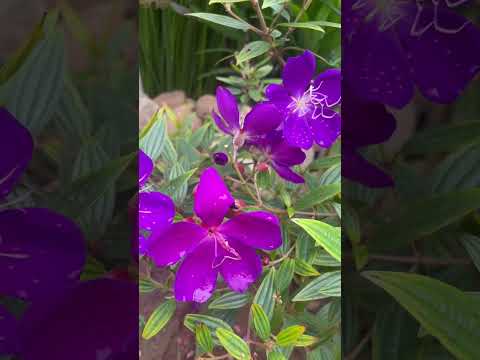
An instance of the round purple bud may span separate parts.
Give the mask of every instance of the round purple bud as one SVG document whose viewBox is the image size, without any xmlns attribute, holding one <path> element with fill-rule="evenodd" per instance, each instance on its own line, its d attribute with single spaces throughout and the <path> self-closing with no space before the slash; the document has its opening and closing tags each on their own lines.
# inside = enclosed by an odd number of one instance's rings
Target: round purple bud
<svg viewBox="0 0 480 360">
<path fill-rule="evenodd" d="M 228 155 L 222 152 L 218 152 L 213 154 L 213 159 L 216 165 L 225 166 L 228 162 Z"/>
</svg>

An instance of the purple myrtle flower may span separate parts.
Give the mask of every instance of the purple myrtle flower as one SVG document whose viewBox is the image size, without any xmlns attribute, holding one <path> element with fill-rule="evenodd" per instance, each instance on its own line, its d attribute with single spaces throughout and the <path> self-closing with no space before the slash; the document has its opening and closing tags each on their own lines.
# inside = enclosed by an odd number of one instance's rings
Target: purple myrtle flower
<svg viewBox="0 0 480 360">
<path fill-rule="evenodd" d="M 285 138 L 290 145 L 308 149 L 312 146 L 314 141 L 322 147 L 329 148 L 340 135 L 341 117 L 334 109 L 341 101 L 341 80 L 340 69 L 329 69 L 315 77 L 316 63 L 314 55 L 309 51 L 305 51 L 302 55 L 288 58 L 282 74 L 283 85 L 271 84 L 266 89 L 267 102 L 275 105 L 286 117 L 283 127 Z"/>
<path fill-rule="evenodd" d="M 217 152 L 213 154 L 213 160 L 217 165 L 224 166 L 228 163 L 228 155 L 222 152 Z"/>
<path fill-rule="evenodd" d="M 154 167 L 153 161 L 150 158 L 150 157 L 141 150 L 139 150 L 139 178 L 138 183 L 139 181 L 139 187 L 141 187 L 147 182 L 153 171 Z"/>
<path fill-rule="evenodd" d="M 268 135 L 266 139 L 260 144 L 258 146 L 264 153 L 267 158 L 267 160 L 280 177 L 292 183 L 304 183 L 303 177 L 294 172 L 290 167 L 301 164 L 305 161 L 306 155 L 300 148 L 290 146 L 284 139 L 281 131 L 274 131 Z"/>
<path fill-rule="evenodd" d="M 347 0 L 343 3 L 342 16 L 342 27 L 343 67 L 345 75 L 350 78 L 353 91 L 359 96 L 371 101 L 383 103 L 400 109 L 411 101 L 416 86 L 427 99 L 439 103 L 448 103 L 453 102 L 480 69 L 480 29 L 465 18 L 452 10 L 455 4 L 448 0 L 444 3 L 436 0 L 430 2 L 397 0 L 389 1 L 387 6 L 381 1 L 359 0 Z"/>
<path fill-rule="evenodd" d="M 85 261 L 85 243 L 82 232 L 77 225 L 68 219 L 47 209 L 39 208 L 20 208 L 0 211 L 0 268 L 4 275 L 0 285 L 0 294 L 17 297 L 30 301 L 34 301 L 60 293 L 77 281 Z M 0 160 L 0 187 L 1 197 L 5 197 L 12 189 L 26 168 L 32 156 L 33 150 L 33 142 L 30 134 L 6 109 L 0 109 L 0 125 L 3 129 L 0 133 L 0 147 L 3 151 L 3 155 Z"/>
<path fill-rule="evenodd" d="M 396 126 L 396 121 L 392 114 L 388 113 L 383 104 L 372 102 L 368 102 L 358 99 L 349 89 L 345 83 L 344 88 L 343 104 L 342 147 L 342 176 L 369 187 L 384 187 L 393 186 L 393 178 L 380 169 L 363 158 L 358 151 L 361 148 L 370 145 L 382 143 L 389 139 L 395 130 Z"/>
<path fill-rule="evenodd" d="M 206 168 L 201 175 L 199 184 L 194 196 L 194 212 L 202 221 L 201 225 L 185 221 L 174 223 L 165 231 L 158 234 L 154 231 L 149 254 L 157 266 L 170 266 L 184 258 L 177 272 L 174 288 L 175 296 L 178 301 L 191 301 L 202 303 L 209 299 L 215 288 L 219 272 L 227 284 L 233 291 L 244 292 L 260 275 L 262 270 L 261 261 L 255 249 L 270 250 L 278 248 L 282 244 L 281 232 L 278 217 L 268 212 L 259 211 L 240 214 L 224 222 L 224 218 L 229 210 L 234 204 L 234 200 L 218 172 L 213 168 Z"/>
<path fill-rule="evenodd" d="M 234 137 L 234 143 L 237 148 L 241 147 L 245 144 L 254 144 L 272 131 L 279 127 L 283 119 L 282 115 L 273 104 L 262 103 L 255 105 L 245 117 L 244 121 L 241 121 L 237 102 L 233 94 L 223 87 L 218 86 L 216 93 L 217 104 L 220 114 L 212 112 L 213 119 L 221 131 Z"/>
</svg>

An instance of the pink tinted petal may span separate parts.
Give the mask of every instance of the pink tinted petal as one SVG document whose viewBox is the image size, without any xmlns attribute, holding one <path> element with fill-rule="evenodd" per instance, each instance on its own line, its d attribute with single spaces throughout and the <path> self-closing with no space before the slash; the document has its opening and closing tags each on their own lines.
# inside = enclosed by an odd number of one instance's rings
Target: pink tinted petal
<svg viewBox="0 0 480 360">
<path fill-rule="evenodd" d="M 242 242 L 244 244 L 256 248 L 266 250 L 273 250 L 277 248 L 282 244 L 282 240 L 280 226 L 278 218 L 272 213 L 261 211 L 243 213 L 238 215 L 224 223 L 220 228 L 220 232 L 225 236 L 227 240 L 231 239 Z"/>
<path fill-rule="evenodd" d="M 220 273 L 231 290 L 238 292 L 245 292 L 251 284 L 255 282 L 261 274 L 262 270 L 262 264 L 259 256 L 254 249 L 237 242 L 230 242 L 230 246 L 234 248 L 240 257 L 240 260 L 226 259 L 220 267 Z"/>
<path fill-rule="evenodd" d="M 297 165 L 303 163 L 306 157 L 305 153 L 301 149 L 297 147 L 293 147 L 289 145 L 284 141 L 282 141 L 272 146 L 271 154 L 272 158 L 277 164 L 286 166 L 290 166 Z"/>
<path fill-rule="evenodd" d="M 227 212 L 234 203 L 234 199 L 230 193 L 218 171 L 214 168 L 211 167 L 204 170 L 201 175 L 197 190 L 194 196 L 194 210 L 198 217 L 200 217 L 205 224 L 211 226 L 215 226 L 221 224 Z"/>
<path fill-rule="evenodd" d="M 341 73 L 339 69 L 328 69 L 320 74 L 315 80 L 314 85 L 315 90 L 318 88 L 317 92 L 325 96 L 325 102 L 328 107 L 332 107 L 336 105 L 340 102 L 341 98 Z"/>
<path fill-rule="evenodd" d="M 213 110 L 212 112 L 212 116 L 218 128 L 223 132 L 229 135 L 233 135 L 233 131 L 229 125 L 225 123 L 221 117 L 216 113 Z"/>
<path fill-rule="evenodd" d="M 319 118 L 310 120 L 310 124 L 314 137 L 315 141 L 318 145 L 322 147 L 327 148 L 331 147 L 336 140 L 339 136 L 341 131 L 341 119 L 340 115 L 335 113 L 335 115 L 331 118 L 325 118 L 321 116 Z"/>
<path fill-rule="evenodd" d="M 9 354 L 13 354 L 17 351 L 18 345 L 18 338 L 17 329 L 18 325 L 16 319 L 7 309 L 0 305 L 0 354 L 4 355 Z"/>
<path fill-rule="evenodd" d="M 245 119 L 243 128 L 248 134 L 257 135 L 263 135 L 268 133 L 278 128 L 283 119 L 282 115 L 277 109 L 275 105 L 266 103 L 262 103 L 254 106 L 250 112 L 247 115 Z"/>
<path fill-rule="evenodd" d="M 31 159 L 33 151 L 33 140 L 28 130 L 19 122 L 4 108 L 0 108 L 0 153 L 2 154 L 0 160 L 0 198 L 9 194 L 27 167 Z"/>
<path fill-rule="evenodd" d="M 155 227 L 165 227 L 172 223 L 175 213 L 175 206 L 171 198 L 166 195 L 159 192 L 145 192 L 139 194 L 139 228 L 145 230 L 151 230 Z"/>
<path fill-rule="evenodd" d="M 316 63 L 315 56 L 308 50 L 298 56 L 288 58 L 282 74 L 283 84 L 294 97 L 297 97 L 302 95 L 310 84 L 316 69 Z"/>
<path fill-rule="evenodd" d="M 185 302 L 192 301 L 200 303 L 206 302 L 211 296 L 216 286 L 216 282 L 218 273 L 218 268 L 214 268 L 213 264 L 215 257 L 215 240 L 209 239 L 198 246 L 192 253 L 187 256 L 180 266 L 177 272 L 174 287 L 175 296 L 176 300 Z"/>
<path fill-rule="evenodd" d="M 272 166 L 279 176 L 283 178 L 284 180 L 297 184 L 301 184 L 305 182 L 304 178 L 293 171 L 289 168 L 289 167 L 278 164 L 276 162 L 272 162 Z"/>
<path fill-rule="evenodd" d="M 155 264 L 160 267 L 174 264 L 194 249 L 207 235 L 207 233 L 205 229 L 196 224 L 188 222 L 179 222 L 173 224 L 166 229 L 161 229 L 157 231 L 155 229 L 148 240 L 147 254 L 151 257 Z"/>
<path fill-rule="evenodd" d="M 313 144 L 313 139 L 311 130 L 306 120 L 306 117 L 300 117 L 295 114 L 290 114 L 292 115 L 288 116 L 284 123 L 284 136 L 289 145 L 302 148 L 307 149 L 311 148 Z"/>
<path fill-rule="evenodd" d="M 146 183 L 148 179 L 151 175 L 153 171 L 154 165 L 151 159 L 141 150 L 139 150 L 139 156 L 138 160 L 139 164 L 139 187 L 141 187 Z"/>
<path fill-rule="evenodd" d="M 353 181 L 364 185 L 373 188 L 390 187 L 394 185 L 393 178 L 376 166 L 366 160 L 352 148 L 343 145 L 342 150 L 342 176 Z"/>
<path fill-rule="evenodd" d="M 57 294 L 68 288 L 78 280 L 85 263 L 86 255 L 86 246 L 82 232 L 78 226 L 72 221 L 47 209 L 35 208 L 26 208 L 0 211 L 0 267 L 2 274 L 2 281 L 0 281 L 0 294 L 13 296 L 32 301 Z"/>
<path fill-rule="evenodd" d="M 236 98 L 226 88 L 219 86 L 216 91 L 217 104 L 220 114 L 231 129 L 239 129 L 239 113 Z"/>
</svg>

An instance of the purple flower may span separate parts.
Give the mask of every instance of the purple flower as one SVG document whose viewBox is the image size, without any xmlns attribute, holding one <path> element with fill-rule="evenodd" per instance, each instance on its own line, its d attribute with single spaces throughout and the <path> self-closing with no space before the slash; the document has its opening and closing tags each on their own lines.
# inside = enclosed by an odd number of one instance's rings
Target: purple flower
<svg viewBox="0 0 480 360">
<path fill-rule="evenodd" d="M 480 69 L 480 30 L 468 20 L 451 9 L 453 5 L 449 0 L 444 4 L 437 0 L 432 1 L 431 5 L 427 2 L 394 0 L 383 6 L 383 2 L 366 0 L 347 0 L 343 3 L 342 24 L 343 69 L 346 76 L 351 79 L 353 89 L 357 95 L 371 101 L 383 103 L 400 109 L 411 101 L 416 86 L 427 99 L 439 103 L 450 103 L 457 97 Z"/>
<path fill-rule="evenodd" d="M 254 249 L 272 250 L 278 248 L 282 244 L 281 232 L 278 218 L 271 213 L 260 211 L 239 214 L 231 219 L 224 222 L 224 218 L 229 210 L 234 204 L 234 200 L 218 172 L 213 168 L 206 168 L 201 175 L 199 184 L 194 196 L 194 212 L 202 221 L 201 225 L 184 221 L 175 223 L 162 233 L 158 234 L 154 231 L 149 253 L 157 266 L 165 266 L 172 265 L 184 258 L 177 272 L 174 288 L 175 296 L 178 301 L 192 301 L 203 303 L 209 299 L 215 288 L 219 272 L 227 284 L 233 291 L 244 292 L 260 276 L 262 269 L 260 258 Z"/>
<path fill-rule="evenodd" d="M 141 187 L 146 183 L 148 179 L 151 175 L 153 171 L 154 167 L 153 161 L 151 160 L 149 156 L 145 154 L 142 150 L 139 150 L 139 178 L 138 183 L 139 181 L 139 187 Z"/>
<path fill-rule="evenodd" d="M 85 261 L 85 243 L 82 232 L 77 225 L 68 219 L 47 209 L 39 208 L 6 209 L 0 212 L 0 267 L 4 275 L 0 284 L 0 294 L 17 297 L 30 301 L 34 301 L 60 293 L 77 281 Z M 30 134 L 6 109 L 0 109 L 0 148 L 4 151 L 0 161 L 0 198 L 6 196 L 13 188 L 26 168 L 32 156 L 33 150 L 33 142 Z"/>
<path fill-rule="evenodd" d="M 393 178 L 377 167 L 366 160 L 359 154 L 358 150 L 363 147 L 384 142 L 389 139 L 395 130 L 396 126 L 396 121 L 392 114 L 386 111 L 385 106 L 382 104 L 371 102 L 361 101 L 344 85 L 343 107 L 342 146 L 342 176 L 369 187 L 384 187 L 393 186 Z"/>
<path fill-rule="evenodd" d="M 245 117 L 243 122 L 241 121 L 236 98 L 226 89 L 220 86 L 218 86 L 216 93 L 217 104 L 220 114 L 212 112 L 213 119 L 221 131 L 234 137 L 234 144 L 239 148 L 246 144 L 250 144 L 254 143 L 279 127 L 283 119 L 282 115 L 273 104 L 262 103 L 255 105 Z"/>
<path fill-rule="evenodd" d="M 282 74 L 283 85 L 272 84 L 267 87 L 266 94 L 269 103 L 275 104 L 278 109 L 282 111 L 286 118 L 283 127 L 285 138 L 290 145 L 307 149 L 311 148 L 314 142 L 323 147 L 328 148 L 333 144 L 340 134 L 341 116 L 333 110 L 341 101 L 341 80 L 340 69 L 330 69 L 320 74 L 314 79 L 316 67 L 316 61 L 314 56 L 310 51 L 306 51 L 301 55 L 288 59 Z"/>
<path fill-rule="evenodd" d="M 228 163 L 228 155 L 222 152 L 217 152 L 213 154 L 213 160 L 217 165 L 224 166 Z"/>
</svg>

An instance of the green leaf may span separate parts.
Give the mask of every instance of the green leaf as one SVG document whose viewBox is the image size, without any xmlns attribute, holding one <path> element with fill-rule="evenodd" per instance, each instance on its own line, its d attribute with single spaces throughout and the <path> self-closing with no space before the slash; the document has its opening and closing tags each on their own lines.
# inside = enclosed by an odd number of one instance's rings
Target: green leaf
<svg viewBox="0 0 480 360">
<path fill-rule="evenodd" d="M 240 52 L 236 55 L 236 59 L 237 65 L 247 61 L 264 54 L 270 49 L 270 44 L 264 41 L 254 41 L 245 45 Z"/>
<path fill-rule="evenodd" d="M 241 293 L 229 292 L 212 301 L 208 306 L 209 309 L 217 309 L 221 310 L 236 309 L 241 308 L 247 304 L 250 298 L 249 293 Z"/>
<path fill-rule="evenodd" d="M 256 334 L 264 341 L 270 337 L 271 333 L 270 321 L 263 309 L 260 305 L 254 303 L 251 307 L 251 311 L 250 314 Z"/>
<path fill-rule="evenodd" d="M 300 210 L 309 209 L 317 205 L 321 204 L 325 201 L 330 199 L 341 192 L 341 185 L 342 184 L 338 183 L 331 184 L 318 187 L 303 196 L 296 202 L 294 206 L 296 210 Z"/>
<path fill-rule="evenodd" d="M 167 130 L 166 127 L 166 119 L 164 111 L 157 111 L 152 118 L 152 123 L 149 129 L 139 141 L 139 145 L 140 149 L 144 152 L 155 162 L 160 156 L 164 148 Z"/>
<path fill-rule="evenodd" d="M 480 238 L 476 236 L 468 234 L 462 237 L 462 243 L 472 259 L 479 272 L 480 270 Z"/>
<path fill-rule="evenodd" d="M 341 272 L 339 271 L 325 273 L 316 278 L 306 285 L 306 286 L 291 300 L 295 302 L 316 300 L 325 298 L 330 297 L 341 297 Z"/>
<path fill-rule="evenodd" d="M 429 333 L 437 338 L 452 354 L 461 359 L 476 359 L 478 355 L 478 345 L 480 341 L 480 334 L 478 330 L 480 326 L 480 314 L 477 301 L 456 288 L 438 280 L 421 275 L 408 273 L 375 271 L 366 271 L 362 275 L 393 296 Z"/>
<path fill-rule="evenodd" d="M 311 219 L 305 219 L 295 218 L 291 220 L 301 227 L 315 240 L 317 244 L 321 246 L 333 257 L 337 260 L 341 262 L 341 229 L 338 227 L 334 227 L 330 225 L 320 221 Z"/>
<path fill-rule="evenodd" d="M 201 323 L 200 324 L 196 326 L 195 334 L 196 338 L 196 342 L 197 342 L 204 352 L 212 352 L 214 347 L 213 339 L 209 329 L 205 324 Z"/>
<path fill-rule="evenodd" d="M 341 163 L 339 163 L 327 169 L 321 176 L 319 180 L 319 185 L 326 185 L 336 183 L 340 183 L 341 181 Z"/>
<path fill-rule="evenodd" d="M 290 258 L 284 260 L 281 265 L 276 275 L 276 282 L 278 291 L 281 292 L 288 288 L 292 281 L 294 275 L 295 267 L 295 260 Z"/>
<path fill-rule="evenodd" d="M 56 110 L 64 88 L 65 60 L 64 40 L 63 33 L 59 31 L 54 31 L 46 37 L 39 41 L 17 72 L 9 78 L 9 80 L 0 87 L 0 102 L 25 126 L 34 134 L 39 134 L 47 124 Z"/>
<path fill-rule="evenodd" d="M 228 16 L 221 15 L 209 13 L 203 13 L 200 12 L 196 13 L 190 13 L 185 15 L 191 16 L 227 27 L 231 28 L 245 31 L 249 30 L 251 26 L 246 22 L 237 20 Z"/>
<path fill-rule="evenodd" d="M 153 284 L 151 280 L 147 279 L 140 279 L 139 282 L 139 292 L 142 293 L 149 293 L 155 291 L 156 289 L 155 285 Z"/>
<path fill-rule="evenodd" d="M 157 307 L 154 311 L 150 316 L 143 330 L 142 337 L 147 340 L 151 338 L 161 331 L 164 327 L 169 321 L 173 315 L 176 308 L 176 304 L 174 300 L 169 300 Z"/>
<path fill-rule="evenodd" d="M 376 234 L 369 242 L 369 250 L 372 252 L 399 248 L 412 242 L 417 239 L 431 234 L 457 221 L 476 209 L 480 203 L 480 188 L 463 191 L 458 191 L 411 203 L 408 207 L 404 208 L 402 213 L 391 221 L 380 226 Z"/>
<path fill-rule="evenodd" d="M 273 7 L 277 5 L 282 5 L 288 1 L 289 0 L 263 0 L 262 7 L 262 9 L 267 9 L 265 8 Z"/>
<path fill-rule="evenodd" d="M 229 330 L 233 331 L 231 327 L 224 321 L 215 317 L 206 315 L 198 314 L 187 314 L 184 320 L 184 324 L 190 331 L 195 332 L 196 326 L 199 324 L 204 324 L 209 328 L 210 332 L 215 333 L 216 330 L 220 328 Z"/>
<path fill-rule="evenodd" d="M 308 353 L 307 356 L 307 360 L 336 360 L 336 359 L 333 352 L 330 347 L 322 346 L 323 347 L 318 347 L 313 351 Z"/>
<path fill-rule="evenodd" d="M 307 277 L 312 276 L 319 276 L 320 274 L 313 266 L 306 262 L 300 259 L 296 259 L 295 262 L 295 273 L 301 276 Z"/>
<path fill-rule="evenodd" d="M 186 172 L 183 172 L 183 167 L 178 163 L 172 167 L 169 172 L 169 181 L 161 186 L 158 190 L 172 197 L 175 202 L 182 202 L 186 194 L 189 179 L 194 175 L 197 170 L 197 168 L 190 170 Z M 177 176 L 176 174 L 181 174 Z"/>
<path fill-rule="evenodd" d="M 317 337 L 309 335 L 304 335 L 306 334 L 302 335 L 295 341 L 294 346 L 301 347 L 308 347 L 318 342 L 319 340 Z"/>
<path fill-rule="evenodd" d="M 279 351 L 270 351 L 267 356 L 267 360 L 287 360 L 287 359 L 283 353 Z"/>
<path fill-rule="evenodd" d="M 312 263 L 315 265 L 326 267 L 340 267 L 341 263 L 337 260 L 335 259 L 325 251 L 323 250 L 318 250 L 317 253 L 314 258 Z"/>
<path fill-rule="evenodd" d="M 274 298 L 275 290 L 275 269 L 273 266 L 266 275 L 256 293 L 254 298 L 253 303 L 260 305 L 263 309 L 267 315 L 270 320 L 272 319 L 275 302 Z"/>
<path fill-rule="evenodd" d="M 280 332 L 276 337 L 276 343 L 278 346 L 285 347 L 289 346 L 294 345 L 297 340 L 303 335 L 305 331 L 305 327 L 303 326 L 298 325 L 294 325 L 281 330 Z"/>
<path fill-rule="evenodd" d="M 216 330 L 216 334 L 221 344 L 227 351 L 232 357 L 238 360 L 251 360 L 251 355 L 249 347 L 246 342 L 232 331 L 220 328 Z"/>
<path fill-rule="evenodd" d="M 408 141 L 404 148 L 404 151 L 409 154 L 426 154 L 440 152 L 449 152 L 463 146 L 480 142 L 480 121 L 472 121 L 470 122 L 458 123 L 439 126 L 416 134 Z"/>
<path fill-rule="evenodd" d="M 227 4 L 243 2 L 250 1 L 248 0 L 210 0 L 209 3 L 209 5 L 216 4 L 216 3 Z"/>
</svg>

